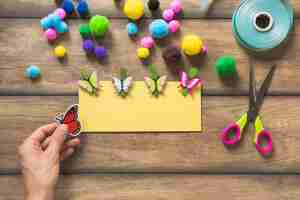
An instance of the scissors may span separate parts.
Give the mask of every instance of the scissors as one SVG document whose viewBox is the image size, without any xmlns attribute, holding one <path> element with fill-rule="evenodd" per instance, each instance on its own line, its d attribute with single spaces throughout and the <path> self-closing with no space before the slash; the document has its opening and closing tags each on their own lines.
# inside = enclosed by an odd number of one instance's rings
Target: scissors
<svg viewBox="0 0 300 200">
<path fill-rule="evenodd" d="M 248 111 L 243 114 L 236 122 L 230 124 L 221 132 L 220 137 L 225 146 L 234 146 L 239 143 L 242 137 L 243 132 L 249 123 L 253 123 L 255 130 L 254 143 L 257 150 L 262 156 L 268 156 L 272 154 L 273 150 L 273 145 L 272 134 L 268 130 L 264 129 L 262 121 L 259 115 L 259 111 L 263 103 L 264 98 L 267 93 L 272 81 L 273 75 L 277 65 L 273 65 L 269 71 L 258 92 L 256 91 L 255 76 L 254 68 L 253 64 L 250 59 L 249 85 L 249 106 Z"/>
</svg>

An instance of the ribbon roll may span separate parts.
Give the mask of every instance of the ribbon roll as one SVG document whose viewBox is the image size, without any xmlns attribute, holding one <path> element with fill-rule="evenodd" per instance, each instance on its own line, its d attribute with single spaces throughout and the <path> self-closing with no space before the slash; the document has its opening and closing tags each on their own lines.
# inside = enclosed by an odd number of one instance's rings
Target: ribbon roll
<svg viewBox="0 0 300 200">
<path fill-rule="evenodd" d="M 294 19 L 293 10 L 290 4 L 284 0 L 243 0 L 240 5 L 235 11 L 232 18 L 232 27 L 234 35 L 236 39 L 242 46 L 251 51 L 256 52 L 265 52 L 271 50 L 280 46 L 283 42 L 287 40 L 288 36 L 291 31 L 293 27 Z"/>
</svg>

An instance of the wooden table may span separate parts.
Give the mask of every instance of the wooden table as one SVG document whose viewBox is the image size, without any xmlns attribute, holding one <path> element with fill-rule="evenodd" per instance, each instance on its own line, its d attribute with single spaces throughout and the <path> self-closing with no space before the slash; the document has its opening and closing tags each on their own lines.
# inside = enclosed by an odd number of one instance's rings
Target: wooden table
<svg viewBox="0 0 300 200">
<path fill-rule="evenodd" d="M 182 0 L 185 10 L 182 22 L 182 31 L 180 35 L 170 37 L 168 43 L 178 43 L 181 36 L 187 33 L 199 34 L 209 46 L 209 56 L 201 63 L 190 63 L 186 60 L 186 65 L 201 65 L 201 75 L 205 82 L 203 110 L 203 118 L 204 131 L 200 134 L 124 134 L 86 135 L 82 138 L 83 144 L 75 155 L 64 164 L 57 194 L 59 199 L 81 200 L 100 199 L 153 199 L 194 200 L 198 199 L 247 200 L 261 199 L 268 200 L 300 199 L 299 179 L 300 167 L 300 103 L 299 99 L 300 69 L 300 36 L 299 19 L 295 21 L 296 26 L 286 49 L 281 56 L 271 60 L 255 59 L 257 79 L 261 81 L 265 76 L 270 63 L 275 61 L 278 65 L 271 90 L 261 112 L 266 128 L 272 131 L 276 149 L 273 157 L 265 160 L 259 156 L 252 143 L 252 136 L 249 131 L 239 148 L 233 151 L 226 150 L 218 139 L 218 133 L 229 122 L 240 115 L 242 111 L 247 109 L 248 65 L 249 56 L 239 47 L 232 36 L 230 19 L 234 8 L 239 4 L 239 0 L 217 0 L 204 20 L 198 12 L 199 0 Z M 108 47 L 110 56 L 107 62 L 101 63 L 87 59 L 81 48 L 81 38 L 76 28 L 85 21 L 76 19 L 69 20 L 71 32 L 59 39 L 69 50 L 68 61 L 61 64 L 53 57 L 52 48 L 42 37 L 42 31 L 38 21 L 56 7 L 52 0 L 0 0 L 0 6 L 0 159 L 0 199 L 21 200 L 24 195 L 17 156 L 17 146 L 37 127 L 52 121 L 56 113 L 64 110 L 68 105 L 77 102 L 77 88 L 76 81 L 79 77 L 79 69 L 83 67 L 98 70 L 101 80 L 108 80 L 115 67 L 127 67 L 136 80 L 141 80 L 147 72 L 135 55 L 138 44 L 128 38 L 125 28 L 127 20 L 112 0 L 88 0 L 93 13 L 108 15 L 112 24 L 111 31 L 104 41 L 104 45 Z M 216 58 L 225 54 L 233 55 L 237 60 L 239 75 L 238 84 L 228 85 L 220 81 L 213 68 Z M 32 82 L 24 77 L 24 71 L 29 64 L 39 65 L 42 71 L 42 79 Z M 168 74 L 175 81 L 175 76 L 171 74 L 161 58 L 161 50 L 166 46 L 162 45 L 153 54 L 153 63 L 158 67 L 160 72 Z M 300 14 L 300 3 L 296 0 L 291 0 L 297 19 Z M 163 0 L 161 8 L 166 8 L 171 0 Z M 149 23 L 149 14 L 147 10 L 145 24 Z"/>
</svg>

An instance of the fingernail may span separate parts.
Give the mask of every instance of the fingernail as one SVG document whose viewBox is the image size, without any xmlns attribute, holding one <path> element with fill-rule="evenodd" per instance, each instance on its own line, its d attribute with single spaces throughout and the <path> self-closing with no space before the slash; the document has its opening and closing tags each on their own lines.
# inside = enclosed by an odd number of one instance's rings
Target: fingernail
<svg viewBox="0 0 300 200">
<path fill-rule="evenodd" d="M 63 124 L 59 127 L 65 132 L 69 131 L 68 130 L 68 129 L 67 125 Z"/>
<path fill-rule="evenodd" d="M 76 140 L 77 146 L 80 146 L 81 142 L 79 138 L 74 139 Z"/>
</svg>

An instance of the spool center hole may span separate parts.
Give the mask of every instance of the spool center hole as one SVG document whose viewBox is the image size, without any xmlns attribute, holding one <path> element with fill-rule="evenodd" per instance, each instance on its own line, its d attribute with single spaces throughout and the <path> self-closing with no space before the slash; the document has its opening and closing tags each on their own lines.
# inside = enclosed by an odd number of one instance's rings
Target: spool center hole
<svg viewBox="0 0 300 200">
<path fill-rule="evenodd" d="M 267 29 L 265 28 L 269 27 L 270 23 L 271 20 L 269 15 L 265 14 L 261 14 L 257 16 L 255 22 L 255 23 L 258 27 L 262 29 Z"/>
<path fill-rule="evenodd" d="M 253 24 L 257 31 L 264 32 L 268 31 L 272 28 L 274 21 L 273 23 L 273 19 L 270 13 L 266 12 L 259 12 L 261 13 L 257 13 L 253 19 Z"/>
</svg>

